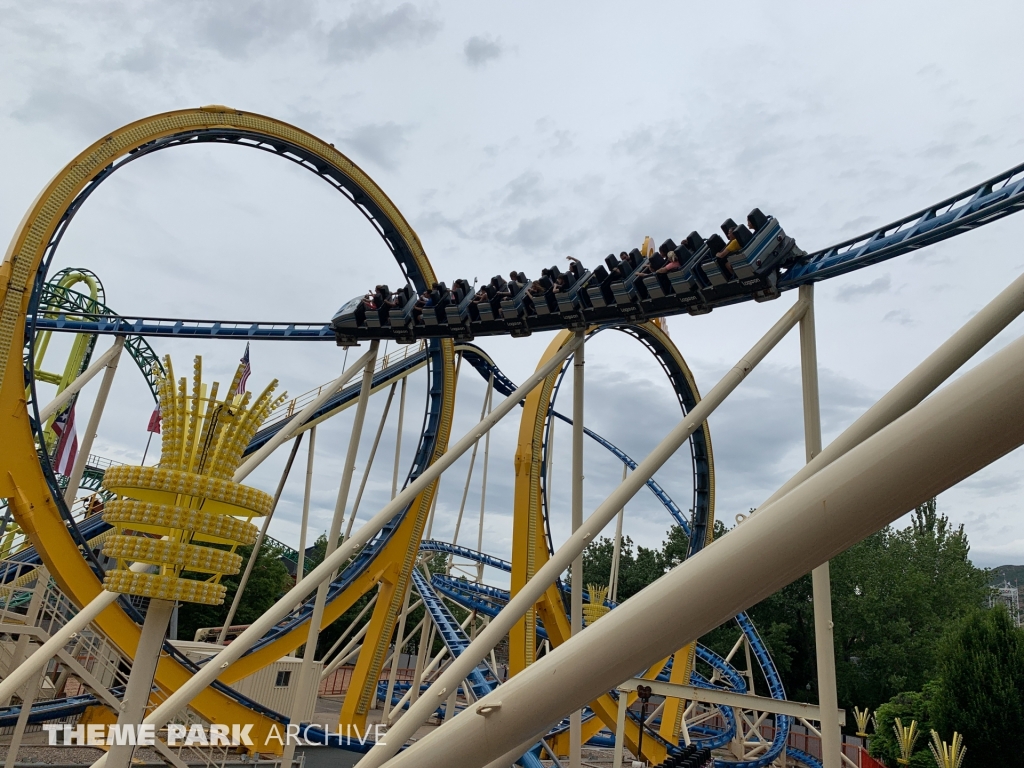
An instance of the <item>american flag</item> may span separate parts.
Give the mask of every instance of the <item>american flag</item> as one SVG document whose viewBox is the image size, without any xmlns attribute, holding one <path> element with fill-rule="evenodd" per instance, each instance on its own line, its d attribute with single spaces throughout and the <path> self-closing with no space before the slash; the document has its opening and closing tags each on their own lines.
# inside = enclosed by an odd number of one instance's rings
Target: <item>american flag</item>
<svg viewBox="0 0 1024 768">
<path fill-rule="evenodd" d="M 52 424 L 52 428 L 58 439 L 54 460 L 54 468 L 57 473 L 64 475 L 70 475 L 78 452 L 78 443 L 74 417 L 74 408 L 73 406 L 60 414 Z"/>
<path fill-rule="evenodd" d="M 242 364 L 242 369 L 235 395 L 242 395 L 246 390 L 246 384 L 251 372 L 249 348 L 249 344 L 247 343 L 246 349 L 240 361 Z"/>
</svg>

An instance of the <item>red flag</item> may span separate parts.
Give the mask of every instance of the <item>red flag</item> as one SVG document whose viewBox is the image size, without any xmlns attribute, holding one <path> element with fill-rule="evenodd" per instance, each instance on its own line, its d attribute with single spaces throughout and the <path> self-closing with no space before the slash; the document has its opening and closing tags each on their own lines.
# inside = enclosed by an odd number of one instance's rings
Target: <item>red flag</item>
<svg viewBox="0 0 1024 768">
<path fill-rule="evenodd" d="M 249 344 L 247 343 L 246 349 L 240 361 L 243 364 L 240 378 L 236 390 L 236 395 L 241 395 L 245 393 L 246 389 L 246 384 L 251 372 L 249 349 Z"/>
<path fill-rule="evenodd" d="M 162 414 L 159 406 L 157 406 L 152 413 L 148 423 L 147 432 L 159 434 L 161 433 L 161 426 Z"/>
<path fill-rule="evenodd" d="M 53 430 L 58 437 L 58 441 L 54 459 L 54 468 L 57 473 L 64 475 L 70 475 L 77 455 L 78 447 L 77 435 L 74 418 L 74 407 L 66 410 L 57 417 L 52 425 Z"/>
</svg>

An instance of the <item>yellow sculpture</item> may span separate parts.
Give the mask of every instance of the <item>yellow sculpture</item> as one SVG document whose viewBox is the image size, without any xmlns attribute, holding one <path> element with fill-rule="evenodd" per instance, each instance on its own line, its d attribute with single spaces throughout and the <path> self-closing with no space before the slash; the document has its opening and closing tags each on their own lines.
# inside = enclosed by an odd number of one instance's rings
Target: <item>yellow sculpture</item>
<svg viewBox="0 0 1024 768">
<path fill-rule="evenodd" d="M 931 731 L 932 742 L 929 746 L 938 768 L 961 768 L 966 752 L 962 737 L 959 733 L 955 732 L 950 744 L 946 744 L 935 730 Z"/>
<path fill-rule="evenodd" d="M 254 543 L 258 529 L 247 520 L 270 513 L 273 498 L 262 491 L 233 482 L 231 478 L 241 462 L 242 452 L 271 410 L 285 399 L 285 394 L 272 400 L 276 379 L 250 404 L 251 394 L 234 395 L 244 366 L 240 365 L 229 389 L 230 399 L 218 400 L 219 383 L 214 382 L 208 394 L 202 380 L 202 360 L 195 357 L 191 396 L 184 377 L 175 385 L 170 358 L 165 358 L 165 376 L 159 380 L 159 398 L 163 424 L 161 460 L 157 467 L 115 466 L 106 471 L 102 485 L 119 497 L 107 503 L 102 517 L 116 529 L 105 543 L 104 554 L 117 560 L 117 567 L 107 571 L 104 581 L 107 590 L 156 599 L 213 604 L 222 604 L 226 591 L 219 578 L 239 571 L 241 557 L 233 552 L 237 545 Z M 128 570 L 128 560 L 160 566 L 157 573 L 140 573 Z M 183 570 L 212 575 L 206 580 L 181 578 Z M 193 542 L 219 545 L 205 547 Z"/>
<path fill-rule="evenodd" d="M 583 606 L 583 614 L 585 625 L 590 625 L 609 612 L 610 608 L 604 604 L 608 593 L 608 587 L 592 584 L 588 584 L 589 602 Z"/>
<path fill-rule="evenodd" d="M 866 732 L 870 716 L 870 708 L 865 708 L 862 710 L 854 706 L 854 714 L 858 729 L 856 735 L 863 738 L 867 738 L 869 734 Z"/>
<path fill-rule="evenodd" d="M 897 758 L 897 762 L 902 765 L 909 765 L 915 743 L 919 735 L 916 720 L 911 721 L 910 726 L 904 727 L 901 722 L 900 718 L 895 718 L 895 723 L 893 727 L 901 753 L 901 757 Z"/>
</svg>

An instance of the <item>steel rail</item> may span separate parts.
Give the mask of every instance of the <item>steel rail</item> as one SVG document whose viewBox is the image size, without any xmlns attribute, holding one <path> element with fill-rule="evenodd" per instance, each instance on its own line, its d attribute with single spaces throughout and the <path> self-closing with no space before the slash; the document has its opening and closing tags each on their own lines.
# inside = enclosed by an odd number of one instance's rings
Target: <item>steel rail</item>
<svg viewBox="0 0 1024 768">
<path fill-rule="evenodd" d="M 50 322 L 42 303 L 46 273 L 72 219 L 99 185 L 126 164 L 163 148 L 213 142 L 254 147 L 296 162 L 324 179 L 347 197 L 374 226 L 413 288 L 423 289 L 436 278 L 415 233 L 383 192 L 361 170 L 331 146 L 298 129 L 265 117 L 218 106 L 154 115 L 112 132 L 79 155 L 47 186 L 18 229 L 1 270 L 6 275 L 0 290 L 0 338 L 16 340 L 20 359 L 22 338 L 29 342 L 29 360 L 37 330 Z M 58 480 L 49 467 L 40 465 L 32 450 L 32 462 L 27 461 L 32 433 L 38 431 L 38 396 L 29 370 L 30 398 L 29 412 L 0 449 L 9 472 L 0 485 L 21 491 L 11 506 L 20 525 L 46 544 L 47 564 L 56 563 L 59 584 L 80 605 L 90 602 L 98 588 L 98 564 L 83 565 L 81 558 L 67 556 L 77 549 L 60 520 L 68 515 L 60 499 Z M 451 344 L 443 340 L 431 343 L 432 380 L 421 438 L 410 475 L 414 477 L 434 459 L 438 442 L 446 440 L 447 428 L 441 416 L 451 408 L 450 370 L 441 352 Z M 24 395 L 24 382 L 9 362 L 16 355 L 14 348 L 0 349 L 0 398 L 5 406 Z M 113 632 L 120 647 L 133 647 L 131 619 L 139 619 L 132 607 L 122 604 L 123 613 L 107 611 L 99 618 L 105 632 Z M 161 687 L 172 691 L 196 667 L 172 651 L 157 671 Z M 219 707 L 222 715 L 245 697 L 216 700 L 224 687 L 218 683 L 202 695 L 197 708 Z M 281 716 L 251 705 L 258 729 L 265 729 L 268 721 L 281 722 Z M 112 332 L 123 323 L 107 317 Z M 273 336 L 284 335 L 288 329 L 275 329 Z"/>
<path fill-rule="evenodd" d="M 779 277 L 777 288 L 781 291 L 846 274 L 968 232 L 1024 209 L 1024 164 L 1020 164 L 946 199 L 878 228 L 811 253 Z M 224 321 L 131 316 L 95 313 L 73 313 L 91 319 L 76 319 L 65 314 L 36 320 L 36 327 L 41 330 L 102 334 L 133 334 L 143 336 L 193 337 L 223 339 L 329 341 L 336 338 L 330 324 L 318 322 Z M 444 326 L 416 326 L 414 333 L 418 339 L 442 337 L 460 339 L 475 335 L 511 335 L 513 330 L 496 326 L 467 331 L 465 327 L 447 331 Z M 532 331 L 577 327 L 579 320 L 561 322 L 556 314 L 530 318 Z M 386 327 L 351 330 L 352 339 L 396 338 L 391 329 Z M 643 314 L 648 318 L 688 313 L 687 305 L 681 304 L 654 310 L 644 309 Z M 709 307 L 727 306 L 752 300 L 754 295 L 741 293 L 709 303 Z M 588 322 L 617 320 L 613 306 L 600 311 L 601 318 L 587 318 Z"/>
</svg>

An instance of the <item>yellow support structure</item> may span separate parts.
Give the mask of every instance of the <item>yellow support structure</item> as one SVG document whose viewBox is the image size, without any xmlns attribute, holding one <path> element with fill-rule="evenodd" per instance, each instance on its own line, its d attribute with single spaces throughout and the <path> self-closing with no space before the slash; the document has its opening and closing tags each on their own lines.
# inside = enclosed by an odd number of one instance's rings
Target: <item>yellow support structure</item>
<svg viewBox="0 0 1024 768">
<path fill-rule="evenodd" d="M 662 713 L 659 734 L 662 738 L 674 744 L 678 744 L 682 729 L 682 725 L 685 708 L 685 701 L 674 697 L 668 697 L 665 702 L 665 706 Z M 676 653 L 673 658 L 673 663 L 669 683 L 686 685 L 690 684 L 690 677 L 693 667 L 696 648 L 696 644 L 692 642 Z"/>
<path fill-rule="evenodd" d="M 511 588 L 511 595 L 516 595 L 548 559 L 549 555 L 543 533 L 544 527 L 540 480 L 545 424 L 553 390 L 559 374 L 557 369 L 526 397 L 520 424 L 519 438 L 515 459 L 515 479 Z M 522 671 L 536 659 L 536 618 L 540 616 L 552 647 L 567 641 L 571 634 L 562 598 L 554 584 L 546 590 L 544 597 L 509 633 L 509 675 Z M 587 739 L 603 726 L 615 729 L 617 703 L 606 693 L 589 704 L 597 716 L 584 726 L 583 738 Z M 662 327 L 652 322 L 642 326 L 672 355 L 687 379 L 695 398 L 699 400 L 697 387 L 683 358 Z M 644 739 L 644 757 L 654 764 L 664 761 L 669 753 L 657 739 Z M 561 331 L 553 339 L 537 364 L 539 369 L 563 346 L 573 338 L 572 331 Z M 625 742 L 635 752 L 640 728 L 628 719 L 625 726 Z M 692 652 L 689 647 L 682 649 L 688 663 L 672 664 L 677 676 L 687 675 L 692 663 Z M 568 754 L 567 736 L 555 738 L 554 749 L 562 754 Z M 708 519 L 708 543 L 713 529 L 713 489 Z M 645 677 L 657 677 L 667 660 L 649 670 Z M 704 428 L 710 458 L 710 433 L 705 423 Z M 636 693 L 630 695 L 630 704 L 635 699 Z"/>
<path fill-rule="evenodd" d="M 63 520 L 43 475 L 26 405 L 22 351 L 30 296 L 45 252 L 63 216 L 85 187 L 111 164 L 151 142 L 186 132 L 228 128 L 273 140 L 286 141 L 321 159 L 325 166 L 343 169 L 347 186 L 356 188 L 387 216 L 396 229 L 390 237 L 402 239 L 428 285 L 437 278 L 414 231 L 384 192 L 355 164 L 327 142 L 286 123 L 268 117 L 217 106 L 169 112 L 142 119 L 111 132 L 90 146 L 64 167 L 42 191 L 19 226 L 0 266 L 0 434 L 0 497 L 8 498 L 15 521 L 25 531 L 61 590 L 78 606 L 87 605 L 103 587 L 82 557 Z M 279 742 L 265 740 L 275 722 L 210 687 L 197 696 L 190 706 L 211 723 L 253 723 L 251 737 L 263 751 L 280 751 Z M 98 616 L 96 626 L 127 656 L 134 657 L 141 630 L 115 603 Z M 225 683 L 279 658 L 283 649 L 300 645 L 306 633 L 301 626 L 233 667 Z M 161 657 L 154 682 L 166 696 L 182 685 L 192 673 L 168 656 Z M 328 608 L 323 621 L 334 621 L 346 607 L 346 600 L 335 600 Z M 351 589 L 368 591 L 379 572 L 360 578 Z M 453 392 L 445 392 L 443 425 L 448 426 Z"/>
<path fill-rule="evenodd" d="M 376 687 L 417 558 L 422 535 L 437 486 L 436 480 L 412 504 L 409 512 L 377 559 L 389 565 L 380 584 L 380 589 L 367 632 L 339 716 L 339 725 L 350 725 L 365 729 L 367 715 L 376 695 Z M 437 446 L 432 461 L 436 461 L 447 449 L 455 397 L 454 346 L 449 339 L 441 342 L 444 373 L 444 388 Z"/>
</svg>

